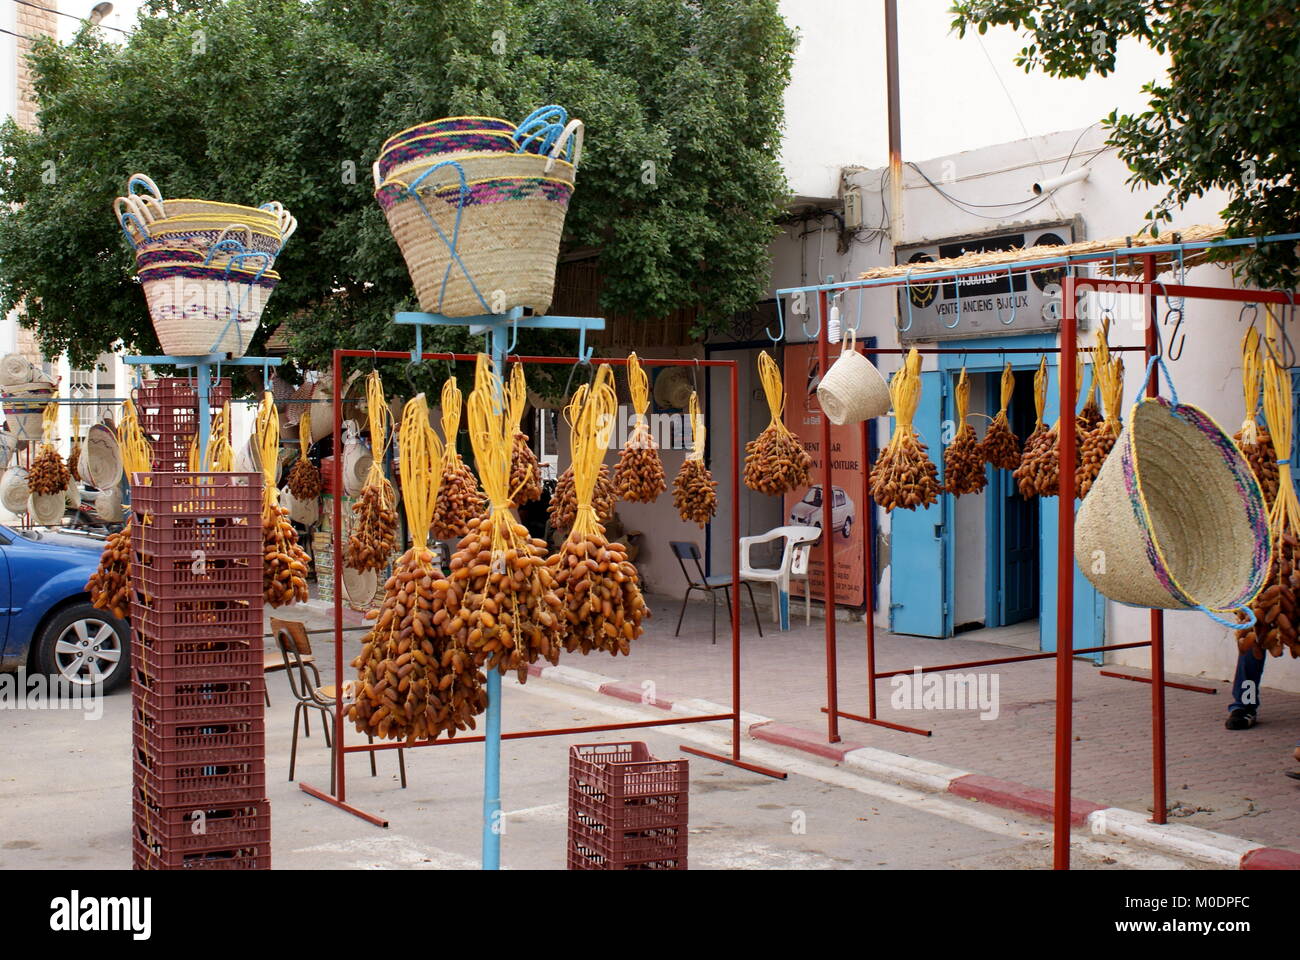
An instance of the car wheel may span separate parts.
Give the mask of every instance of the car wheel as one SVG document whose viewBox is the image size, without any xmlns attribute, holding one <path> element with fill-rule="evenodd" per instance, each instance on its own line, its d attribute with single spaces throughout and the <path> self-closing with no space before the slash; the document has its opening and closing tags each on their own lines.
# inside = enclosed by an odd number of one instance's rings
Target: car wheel
<svg viewBox="0 0 1300 960">
<path fill-rule="evenodd" d="M 851 517 L 845 519 L 841 529 L 843 537 L 847 539 L 850 537 L 853 522 Z"/>
<path fill-rule="evenodd" d="M 124 684 L 129 676 L 129 636 L 126 625 L 86 602 L 81 602 L 69 606 L 60 611 L 46 623 L 37 640 L 36 663 L 41 672 L 83 686 L 99 682 L 106 693 Z"/>
</svg>

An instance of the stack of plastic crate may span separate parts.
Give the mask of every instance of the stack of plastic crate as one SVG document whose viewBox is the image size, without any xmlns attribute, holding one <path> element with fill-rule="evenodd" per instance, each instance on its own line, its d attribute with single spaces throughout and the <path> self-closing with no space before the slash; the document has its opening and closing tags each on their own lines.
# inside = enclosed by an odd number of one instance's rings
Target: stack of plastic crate
<svg viewBox="0 0 1300 960">
<path fill-rule="evenodd" d="M 265 781 L 261 495 L 261 475 L 242 473 L 153 473 L 132 487 L 132 668 L 134 759 L 133 778 L 133 862 L 136 869 L 270 869 L 270 820 Z"/>
<path fill-rule="evenodd" d="M 141 428 L 151 439 L 154 454 L 153 469 L 157 472 L 183 471 L 187 468 L 190 445 L 198 429 L 198 400 L 195 380 L 183 378 L 166 378 L 144 381 L 136 391 L 136 402 Z M 215 416 L 231 398 L 231 386 L 229 377 L 211 382 L 209 392 L 210 416 Z"/>
<path fill-rule="evenodd" d="M 683 870 L 687 868 L 689 771 L 688 760 L 660 760 L 653 757 L 644 742 L 573 745 L 570 750 L 569 791 L 568 869 L 595 870 Z"/>
</svg>

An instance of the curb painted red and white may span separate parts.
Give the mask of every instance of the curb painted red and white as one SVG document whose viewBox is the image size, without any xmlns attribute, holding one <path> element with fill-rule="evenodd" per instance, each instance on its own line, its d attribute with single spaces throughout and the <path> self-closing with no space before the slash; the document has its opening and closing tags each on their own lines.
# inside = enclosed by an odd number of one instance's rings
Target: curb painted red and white
<svg viewBox="0 0 1300 960">
<path fill-rule="evenodd" d="M 836 762 L 867 777 L 890 781 L 925 791 L 947 793 L 1050 821 L 1053 815 L 1053 796 L 1049 791 L 852 742 L 827 743 L 823 733 L 741 711 L 742 725 L 753 739 Z M 1271 847 L 1184 824 L 1154 824 L 1145 814 L 1072 797 L 1071 826 L 1088 828 L 1093 834 L 1130 839 L 1175 855 L 1196 859 L 1230 869 L 1269 870 L 1300 870 L 1300 853 Z M 529 666 L 529 675 L 629 702 L 683 715 L 728 714 L 730 707 L 709 701 L 664 693 L 650 683 L 640 684 L 566 666 Z"/>
</svg>

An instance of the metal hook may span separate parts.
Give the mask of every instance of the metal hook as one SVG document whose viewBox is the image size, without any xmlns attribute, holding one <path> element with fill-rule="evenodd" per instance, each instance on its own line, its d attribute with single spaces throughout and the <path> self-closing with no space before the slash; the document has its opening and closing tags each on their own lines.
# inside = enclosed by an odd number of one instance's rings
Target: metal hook
<svg viewBox="0 0 1300 960">
<path fill-rule="evenodd" d="M 770 332 L 770 324 L 765 329 L 765 333 L 774 345 L 780 344 L 785 338 L 785 323 L 782 308 L 782 299 L 779 294 L 775 296 L 775 301 L 780 327 L 780 331 L 778 337 L 773 337 Z"/>
<path fill-rule="evenodd" d="M 1184 312 L 1182 307 L 1167 306 L 1167 311 L 1163 321 L 1166 326 L 1170 323 L 1171 318 L 1175 318 L 1173 328 L 1169 336 L 1170 342 L 1168 354 L 1168 358 L 1171 362 L 1176 361 L 1180 358 L 1185 345 L 1186 335 L 1185 331 L 1180 338 L 1179 333 L 1184 321 Z"/>
<path fill-rule="evenodd" d="M 820 335 L 823 319 L 821 315 L 821 297 L 816 298 L 818 303 L 817 310 L 817 328 L 811 333 L 809 333 L 806 326 L 806 321 L 801 320 L 801 328 L 806 340 L 812 341 L 817 339 Z M 828 277 L 827 280 L 829 282 L 833 279 Z"/>
<path fill-rule="evenodd" d="M 1287 320 L 1294 321 L 1295 317 L 1296 303 L 1293 291 L 1287 289 L 1286 293 L 1288 297 L 1290 309 L 1286 318 L 1280 319 L 1278 325 L 1282 343 L 1283 360 L 1289 360 L 1285 365 L 1289 368 L 1296 366 L 1296 352 L 1286 328 Z"/>
<path fill-rule="evenodd" d="M 594 366 L 590 362 L 590 352 L 585 360 L 580 353 L 578 359 L 571 367 L 569 376 L 566 381 L 566 385 L 562 395 L 566 400 L 570 395 L 570 390 L 574 375 L 578 368 L 584 366 L 588 366 L 588 382 L 593 382 L 595 371 Z"/>
<path fill-rule="evenodd" d="M 577 356 L 580 363 L 585 364 L 589 364 L 594 353 L 594 347 L 586 347 L 586 327 L 584 326 L 579 329 L 579 343 Z"/>
<path fill-rule="evenodd" d="M 1013 325 L 1015 321 L 1017 313 L 1017 306 L 1014 289 L 1014 284 L 1012 267 L 1008 265 L 1008 292 L 1012 302 L 1011 315 L 1009 320 L 1003 320 L 1001 310 L 997 310 L 997 315 L 1000 322 L 1004 325 Z"/>
<path fill-rule="evenodd" d="M 908 320 L 906 325 L 900 328 L 899 332 L 908 332 L 912 328 L 913 322 L 913 317 L 911 289 L 911 275 L 916 266 L 909 266 L 905 276 L 905 298 L 907 305 Z"/>
<path fill-rule="evenodd" d="M 955 329 L 960 325 L 962 311 L 960 290 L 961 276 L 953 276 L 956 305 L 956 314 L 954 323 L 950 325 L 945 323 L 942 325 L 947 329 Z"/>
<path fill-rule="evenodd" d="M 865 289 L 859 286 L 859 297 L 857 303 L 857 308 L 854 327 L 851 329 L 856 338 L 860 330 L 862 319 L 862 307 L 865 294 Z"/>
</svg>

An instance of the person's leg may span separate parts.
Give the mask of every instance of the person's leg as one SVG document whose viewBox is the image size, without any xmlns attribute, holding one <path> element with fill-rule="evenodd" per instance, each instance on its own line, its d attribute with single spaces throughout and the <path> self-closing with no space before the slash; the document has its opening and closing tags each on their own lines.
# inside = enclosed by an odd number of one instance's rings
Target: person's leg
<svg viewBox="0 0 1300 960">
<path fill-rule="evenodd" d="M 1233 699 L 1229 707 L 1229 717 L 1226 723 L 1227 729 L 1247 729 L 1255 724 L 1260 696 L 1260 686 L 1264 664 L 1264 658 L 1257 658 L 1251 650 L 1239 655 L 1233 683 Z"/>
</svg>

